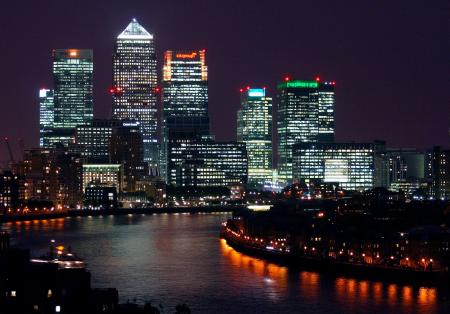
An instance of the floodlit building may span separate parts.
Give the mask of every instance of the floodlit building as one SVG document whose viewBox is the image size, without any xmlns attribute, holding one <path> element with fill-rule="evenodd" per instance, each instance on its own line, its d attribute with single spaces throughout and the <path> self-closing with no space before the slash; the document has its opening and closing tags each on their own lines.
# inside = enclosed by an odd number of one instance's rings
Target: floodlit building
<svg viewBox="0 0 450 314">
<path fill-rule="evenodd" d="M 144 160 L 152 167 L 157 167 L 159 152 L 157 137 L 157 61 L 154 41 L 154 37 L 138 23 L 136 19 L 133 19 L 123 32 L 117 38 L 113 59 L 113 85 L 110 90 L 113 98 L 113 119 L 117 120 L 138 121 L 143 138 L 144 152 Z"/>
<path fill-rule="evenodd" d="M 272 98 L 266 96 L 266 92 L 265 88 L 249 88 L 241 89 L 241 107 L 237 115 L 237 141 L 245 143 L 248 156 L 248 184 L 257 187 L 263 187 L 265 182 L 272 182 Z"/>
<path fill-rule="evenodd" d="M 318 179 L 327 183 L 337 183 L 339 187 L 348 190 L 366 190 L 374 187 L 375 171 L 375 146 L 371 143 L 299 143 L 293 146 L 293 176 L 294 180 L 301 180 L 308 181 Z"/>
<path fill-rule="evenodd" d="M 93 184 L 97 186 L 106 186 L 115 187 L 119 193 L 122 189 L 122 168 L 120 164 L 82 164 L 82 174 L 83 172 L 82 180 L 83 192 L 85 192 L 87 187 Z"/>
</svg>

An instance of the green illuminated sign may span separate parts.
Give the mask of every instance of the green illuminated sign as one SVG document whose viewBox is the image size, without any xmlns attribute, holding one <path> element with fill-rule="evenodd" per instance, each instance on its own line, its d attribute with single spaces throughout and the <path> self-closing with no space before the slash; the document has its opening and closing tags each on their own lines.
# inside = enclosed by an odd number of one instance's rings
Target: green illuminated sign
<svg viewBox="0 0 450 314">
<path fill-rule="evenodd" d="M 318 88 L 319 84 L 318 82 L 312 81 L 305 81 L 296 80 L 292 81 L 289 81 L 278 84 L 278 89 L 291 88 Z"/>
</svg>

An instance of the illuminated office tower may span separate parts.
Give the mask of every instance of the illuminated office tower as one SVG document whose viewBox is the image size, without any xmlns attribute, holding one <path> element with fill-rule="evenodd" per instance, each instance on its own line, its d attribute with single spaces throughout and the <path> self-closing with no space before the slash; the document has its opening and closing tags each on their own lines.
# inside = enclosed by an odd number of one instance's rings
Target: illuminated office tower
<svg viewBox="0 0 450 314">
<path fill-rule="evenodd" d="M 53 132 L 54 142 L 61 142 L 66 145 L 73 141 L 76 126 L 91 123 L 93 116 L 93 54 L 92 50 L 67 49 L 55 49 L 53 53 L 54 96 L 54 128 Z"/>
<path fill-rule="evenodd" d="M 39 92 L 39 103 L 40 125 L 40 147 L 44 147 L 47 143 L 47 136 L 51 131 L 53 127 L 54 119 L 54 104 L 53 91 L 48 89 L 41 89 Z"/>
<path fill-rule="evenodd" d="M 319 77 L 314 81 L 291 80 L 287 77 L 284 82 L 278 84 L 278 118 L 277 122 L 278 130 L 278 171 L 280 180 L 286 184 L 292 183 L 292 148 L 294 144 L 305 142 L 318 142 L 323 143 L 334 142 L 334 131 L 335 127 L 334 118 L 335 96 L 334 90 L 335 82 L 320 82 Z"/>
<path fill-rule="evenodd" d="M 169 142 L 174 142 L 178 140 L 179 135 L 185 141 L 187 133 L 191 135 L 191 139 L 198 139 L 209 135 L 208 94 L 208 78 L 206 62 L 206 54 L 205 50 L 184 50 L 180 51 L 166 51 L 164 58 L 163 77 L 163 120 L 162 137 L 163 141 L 161 149 L 161 176 L 168 181 L 168 161 L 170 153 L 170 146 Z"/>
<path fill-rule="evenodd" d="M 278 85 L 278 119 L 277 123 L 278 129 L 278 167 L 279 177 L 282 182 L 289 183 L 292 181 L 292 149 L 293 145 L 299 142 L 317 142 L 319 130 L 318 117 L 319 112 L 318 99 L 318 92 L 319 83 L 315 81 L 307 81 L 291 80 L 287 79 Z"/>
<path fill-rule="evenodd" d="M 207 68 L 205 60 L 205 50 L 199 51 L 166 51 L 164 58 L 163 94 L 164 114 L 165 117 L 182 116 L 208 116 L 208 85 Z"/>
<path fill-rule="evenodd" d="M 265 182 L 270 182 L 272 179 L 272 98 L 266 96 L 266 92 L 265 88 L 249 88 L 241 90 L 241 108 L 238 112 L 237 117 L 237 140 L 246 144 L 246 148 L 248 156 L 248 184 L 257 187 L 263 186 Z"/>
<path fill-rule="evenodd" d="M 153 35 L 146 31 L 134 18 L 123 32 L 117 38 L 113 59 L 113 85 L 110 90 L 113 97 L 113 118 L 117 120 L 138 121 L 143 138 L 144 152 L 144 160 L 152 167 L 156 167 L 159 154 L 157 136 L 157 62 Z"/>
<path fill-rule="evenodd" d="M 335 109 L 335 81 L 331 82 L 319 82 L 318 91 L 318 118 L 319 128 L 318 133 L 318 142 L 334 142 L 335 134 L 335 115 L 334 117 Z"/>
</svg>

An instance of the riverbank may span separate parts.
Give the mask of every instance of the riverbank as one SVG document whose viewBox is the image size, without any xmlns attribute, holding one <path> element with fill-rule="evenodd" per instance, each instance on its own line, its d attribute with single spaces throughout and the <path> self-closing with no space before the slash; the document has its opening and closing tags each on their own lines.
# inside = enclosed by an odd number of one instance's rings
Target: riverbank
<svg viewBox="0 0 450 314">
<path fill-rule="evenodd" d="M 225 227 L 221 229 L 221 237 L 226 240 L 228 245 L 237 251 L 251 256 L 260 258 L 282 265 L 316 271 L 323 273 L 330 273 L 334 275 L 343 275 L 363 279 L 390 281 L 402 283 L 410 283 L 428 286 L 438 286 L 444 284 L 448 284 L 450 280 L 448 272 L 434 271 L 426 271 L 397 267 L 373 264 L 352 263 L 317 257 L 307 256 L 288 250 L 281 251 L 271 247 L 257 246 L 236 235 L 232 230 Z"/>
<path fill-rule="evenodd" d="M 104 216 L 117 215 L 141 214 L 186 213 L 196 214 L 197 213 L 220 213 L 233 212 L 231 211 L 242 209 L 242 206 L 203 206 L 201 207 L 164 207 L 158 208 L 154 207 L 150 208 L 125 208 L 98 210 L 85 209 L 77 210 L 69 210 L 64 212 L 52 213 L 39 213 L 25 214 L 3 215 L 0 216 L 0 223 L 8 222 L 52 219 L 70 217 Z"/>
</svg>

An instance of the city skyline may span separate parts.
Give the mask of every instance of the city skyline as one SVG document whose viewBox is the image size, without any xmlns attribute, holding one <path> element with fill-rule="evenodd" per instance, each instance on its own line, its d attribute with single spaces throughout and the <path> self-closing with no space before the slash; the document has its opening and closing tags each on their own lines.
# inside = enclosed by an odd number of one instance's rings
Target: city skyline
<svg viewBox="0 0 450 314">
<path fill-rule="evenodd" d="M 238 9 L 228 9 L 217 20 L 210 31 L 198 27 L 200 22 L 188 20 L 179 11 L 169 14 L 167 21 L 163 21 L 165 4 L 158 6 L 159 10 L 141 12 L 147 5 L 135 3 L 119 13 L 110 13 L 104 23 L 96 23 L 91 35 L 94 20 L 91 12 L 79 20 L 61 13 L 51 16 L 51 22 L 64 18 L 72 23 L 64 23 L 65 37 L 58 36 L 62 31 L 52 28 L 53 23 L 45 22 L 42 26 L 49 38 L 31 39 L 34 53 L 29 56 L 36 66 L 27 77 L 18 78 L 9 68 L 8 64 L 3 68 L 11 75 L 1 81 L 6 90 L 4 110 L 5 123 L 0 127 L 0 132 L 14 141 L 23 138 L 27 148 L 38 146 L 38 106 L 35 92 L 42 87 L 51 88 L 50 50 L 60 48 L 94 49 L 94 109 L 96 118 L 108 117 L 111 107 L 111 99 L 107 92 L 111 79 L 111 62 L 114 40 L 131 18 L 135 17 L 155 36 L 159 65 L 162 61 L 162 52 L 169 49 L 190 48 L 207 49 L 211 76 L 210 81 L 210 104 L 212 133 L 217 135 L 217 140 L 235 140 L 235 118 L 239 105 L 239 87 L 247 85 L 268 86 L 268 96 L 275 97 L 275 84 L 286 74 L 296 77 L 311 78 L 317 76 L 337 80 L 336 141 L 371 141 L 375 139 L 386 139 L 389 146 L 428 148 L 435 144 L 446 145 L 448 138 L 448 115 L 446 79 L 439 69 L 449 65 L 442 56 L 447 42 L 438 40 L 444 21 L 434 14 L 438 7 L 430 8 L 413 3 L 404 11 L 403 20 L 394 20 L 402 9 L 395 4 L 389 11 L 382 11 L 387 7 L 366 8 L 362 5 L 355 5 L 350 13 L 351 21 L 344 21 L 339 7 L 332 6 L 339 11 L 326 23 L 341 22 L 326 46 L 326 53 L 319 44 L 316 48 L 299 47 L 287 38 L 296 34 L 291 28 L 287 27 L 286 34 L 274 33 L 279 28 L 274 22 L 263 27 L 271 41 L 285 52 L 285 57 L 273 59 L 264 70 L 259 67 L 262 56 L 248 51 L 263 47 L 260 34 L 254 31 L 263 25 L 257 23 L 246 32 L 224 32 L 224 17 L 237 17 L 232 30 L 248 23 L 243 21 L 246 13 L 252 21 L 257 19 L 259 13 L 267 13 L 268 9 L 264 5 L 251 12 L 249 4 L 241 4 Z M 290 14 L 286 7 L 297 8 L 295 3 L 286 0 L 285 5 L 273 9 L 274 21 L 281 21 Z M 182 4 L 179 9 L 207 11 L 213 16 L 218 12 L 202 2 L 196 2 L 190 5 Z M 311 33 L 325 34 L 325 27 L 317 24 L 317 29 L 306 29 L 304 36 L 310 39 Z M 30 112 L 22 117 L 26 128 L 19 128 L 13 118 L 19 112 Z M 226 55 L 222 54 L 219 46 L 234 42 L 236 48 Z M 344 30 L 350 30 L 348 23 L 358 21 L 361 30 L 353 29 L 344 36 L 337 36 Z M 187 25 L 184 38 L 180 38 L 176 31 L 178 25 Z M 385 22 L 377 25 L 376 31 L 370 23 L 385 14 Z M 416 23 L 415 16 L 422 12 L 428 23 Z M 372 51 L 377 42 L 389 43 L 391 48 L 385 47 Z M 0 147 L 0 160 L 7 159 L 6 147 Z M 30 9 L 42 10 L 31 5 L 21 12 L 26 17 Z M 307 25 L 315 25 L 312 20 L 317 14 L 301 22 Z M 23 44 L 5 34 L 7 39 L 15 45 Z M 361 45 L 352 46 L 348 41 L 356 38 Z M 377 62 L 364 63 L 360 58 L 367 59 L 375 58 Z M 7 59 L 17 60 L 18 56 L 12 56 L 5 52 Z M 97 12 L 100 6 L 96 3 L 92 7 L 92 12 Z M 349 49 L 356 50 L 352 58 L 348 58 Z M 420 62 L 424 65 L 412 70 L 412 65 Z M 16 66 L 23 67 L 31 61 L 25 60 Z M 222 43 L 216 42 L 215 33 L 221 36 Z M 321 6 L 308 4 L 310 10 L 317 9 Z M 18 23 L 6 16 L 4 22 Z M 367 42 L 369 35 L 376 35 L 371 43 Z M 294 22 L 286 19 L 286 26 L 293 26 Z M 264 53 L 272 56 L 276 51 L 269 50 Z M 229 70 L 230 59 L 236 66 Z M 368 31 L 366 38 L 361 36 L 363 31 Z M 14 11 L 18 9 L 13 3 L 10 8 Z M 12 93 L 12 82 L 17 93 Z M 379 38 L 383 32 L 388 38 Z M 427 112 L 431 105 L 435 110 Z M 57 9 L 50 5 L 50 11 Z M 330 17 L 328 11 L 323 14 Z M 17 153 L 17 144 L 13 144 Z M 362 16 L 368 17 L 364 22 Z M 193 32 L 194 27 L 200 30 Z"/>
</svg>

